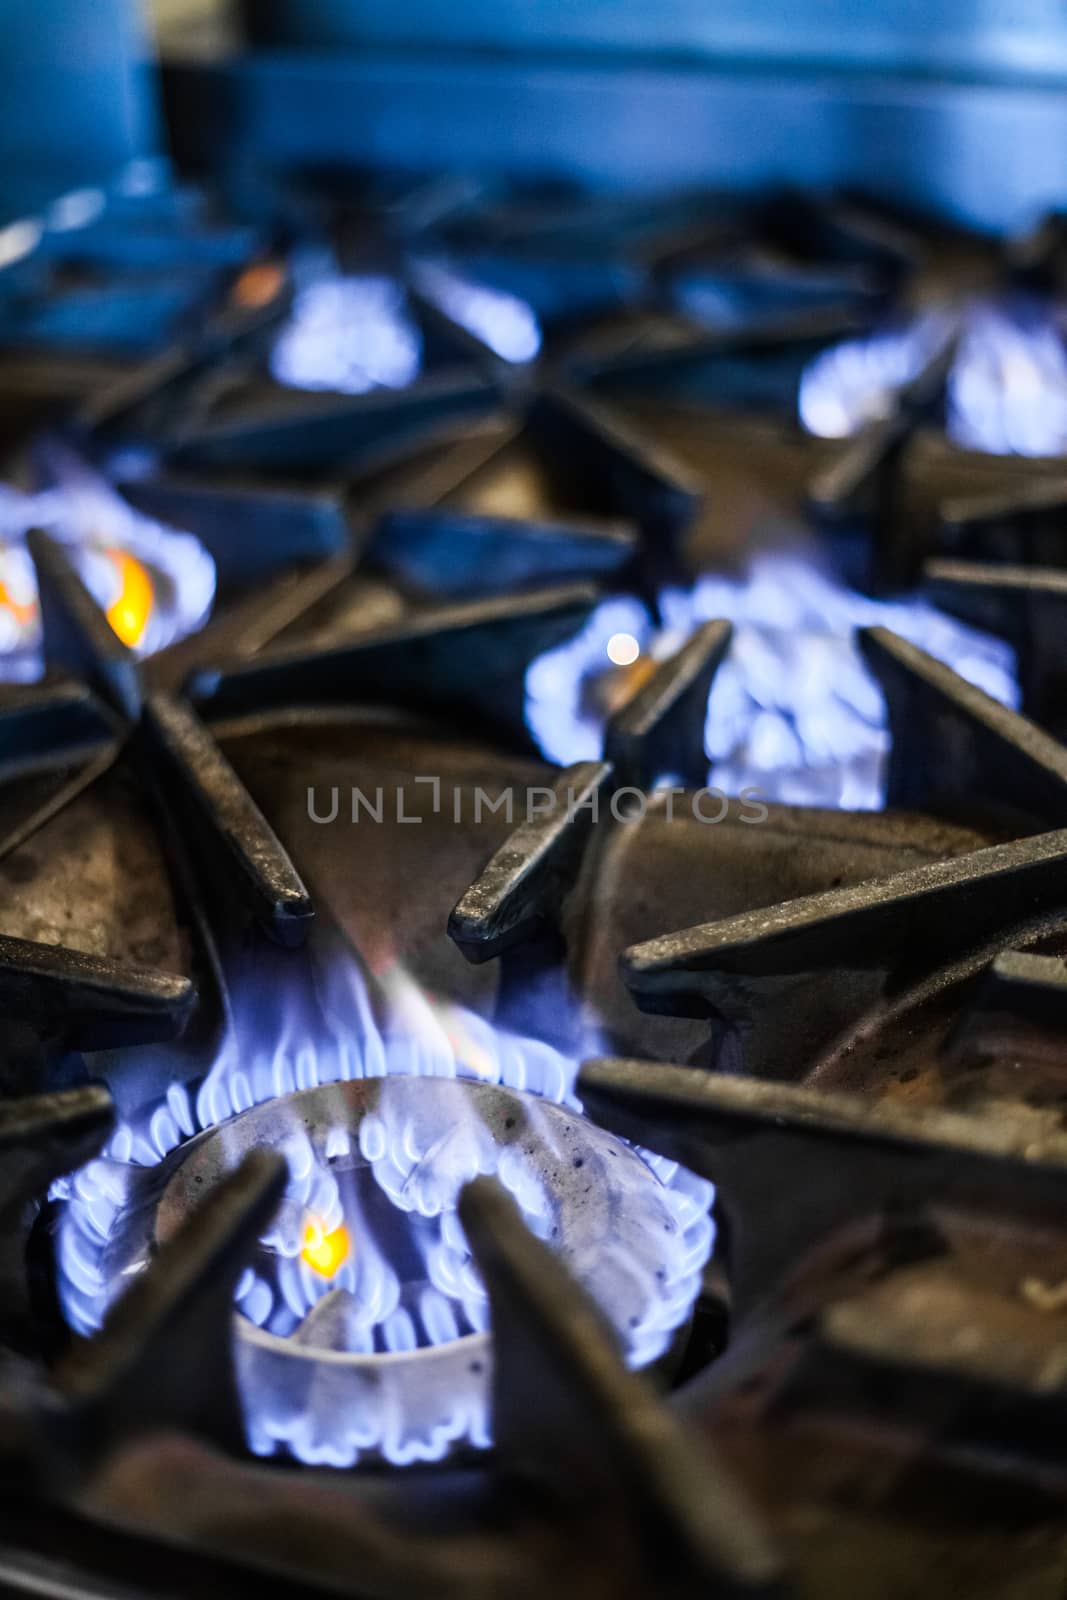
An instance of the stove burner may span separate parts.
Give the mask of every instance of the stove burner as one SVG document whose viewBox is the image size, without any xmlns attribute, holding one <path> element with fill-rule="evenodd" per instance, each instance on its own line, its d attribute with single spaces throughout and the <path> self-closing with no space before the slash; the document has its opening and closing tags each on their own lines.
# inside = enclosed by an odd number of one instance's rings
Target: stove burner
<svg viewBox="0 0 1067 1600">
<path fill-rule="evenodd" d="M 960 447 L 989 453 L 1034 456 L 1061 455 L 1067 448 L 1067 357 L 1061 328 L 1038 314 L 1018 321 L 989 306 L 979 308 L 969 320 L 950 379 L 947 432 Z"/>
<path fill-rule="evenodd" d="M 550 1241 L 608 1316 L 635 1367 L 655 1358 L 689 1308 L 706 1249 L 706 1226 L 693 1197 L 669 1188 L 635 1153 L 571 1112 L 497 1087 L 395 1078 L 321 1088 L 256 1108 L 188 1147 L 163 1191 L 157 1215 L 157 1234 L 166 1239 L 203 1195 L 252 1148 L 277 1148 L 287 1156 L 290 1182 L 280 1211 L 238 1287 L 238 1365 L 252 1448 L 263 1455 L 281 1448 L 306 1461 L 342 1466 L 378 1452 L 395 1465 L 442 1458 L 458 1441 L 487 1445 L 488 1305 L 456 1209 L 460 1187 L 480 1173 L 496 1173 L 511 1191 L 532 1231 Z M 331 1278 L 311 1269 L 302 1253 L 309 1207 L 344 1221 L 352 1249 Z M 114 1269 L 128 1273 L 131 1263 L 120 1254 Z"/>
<path fill-rule="evenodd" d="M 487 1445 L 488 1308 L 455 1212 L 461 1187 L 479 1174 L 494 1174 L 512 1192 L 530 1229 L 560 1251 L 618 1331 L 630 1365 L 640 1368 L 660 1359 L 689 1315 L 712 1244 L 711 1187 L 673 1162 L 622 1145 L 587 1122 L 571 1092 L 577 1065 L 548 1046 L 503 1035 L 475 1015 L 452 1006 L 434 1016 L 407 980 L 394 985 L 393 1025 L 380 1033 L 360 991 L 333 1046 L 217 1063 L 194 1101 L 178 1083 L 138 1125 L 120 1125 L 103 1155 L 54 1191 L 66 1201 L 60 1233 L 61 1294 L 67 1319 L 83 1334 L 102 1326 L 111 1301 L 148 1262 L 153 1248 L 150 1212 L 158 1204 L 157 1238 L 165 1240 L 204 1192 L 258 1145 L 277 1149 L 288 1159 L 287 1197 L 237 1288 L 240 1372 L 250 1446 L 262 1455 L 281 1449 L 305 1461 L 345 1466 L 372 1452 L 397 1465 L 439 1459 L 461 1441 Z"/>
<path fill-rule="evenodd" d="M 802 375 L 798 399 L 799 417 L 809 432 L 824 438 L 846 438 L 892 415 L 899 397 L 944 351 L 950 353 L 945 399 L 947 436 L 962 448 L 998 455 L 1052 456 L 1067 449 L 1067 359 L 1062 330 L 1045 307 L 1024 302 L 1007 306 L 976 302 L 957 312 L 948 309 L 925 312 L 903 327 L 839 344 L 817 355 Z"/>
<path fill-rule="evenodd" d="M 26 494 L 0 483 L 0 674 L 0 678 L 29 679 L 39 675 L 41 634 L 34 567 L 24 539 L 32 528 L 44 528 L 69 549 L 77 569 L 121 641 L 141 655 L 150 655 L 201 627 L 207 617 L 215 594 L 215 566 L 197 539 L 139 514 L 82 460 L 54 446 L 42 452 L 56 484 L 37 493 Z"/>
<path fill-rule="evenodd" d="M 949 339 L 952 325 L 945 315 L 930 311 L 904 326 L 836 344 L 818 354 L 802 373 L 798 396 L 798 410 L 801 422 L 810 433 L 823 438 L 849 438 L 866 425 L 890 416 L 896 394 L 917 377 Z"/>
<path fill-rule="evenodd" d="M 379 387 L 402 389 L 414 381 L 422 364 L 422 338 L 415 322 L 406 306 L 401 285 L 387 276 L 328 277 L 308 284 L 297 293 L 289 322 L 280 331 L 269 362 L 275 379 L 291 388 L 361 395 Z"/>
<path fill-rule="evenodd" d="M 619 664 L 612 652 L 613 640 L 628 637 L 636 643 L 638 656 L 652 644 L 652 624 L 647 608 L 635 598 L 620 596 L 601 602 L 577 635 L 535 659 L 527 670 L 525 688 L 525 721 L 545 757 L 561 765 L 599 757 L 602 748 L 604 715 L 587 691 L 590 684 Z"/>
<path fill-rule="evenodd" d="M 797 387 L 814 354 L 895 306 L 925 304 L 911 259 L 821 204 L 733 218 L 729 260 L 705 198 L 657 245 L 602 226 L 572 259 L 552 223 L 539 243 L 475 214 L 421 229 L 395 204 L 365 271 L 394 270 L 423 339 L 420 375 L 403 391 L 302 397 L 265 380 L 276 320 L 238 317 L 231 282 L 221 323 L 77 403 L 77 429 L 97 461 L 143 449 L 154 473 L 119 491 L 141 510 L 195 531 L 217 561 L 224 603 L 204 637 L 142 664 L 123 649 L 57 541 L 34 536 L 49 679 L 8 697 L 12 742 L 69 761 L 67 738 L 98 708 L 90 769 L 125 888 L 124 821 L 140 800 L 174 867 L 163 957 L 145 969 L 11 936 L 0 951 L 7 1024 L 34 1047 L 4 1061 L 15 1091 L 51 1088 L 93 1048 L 106 1083 L 0 1106 L 9 1345 L 48 1365 L 7 1368 L 4 1478 L 13 1490 L 3 1565 L 82 1518 L 96 1545 L 65 1587 L 98 1588 L 103 1541 L 126 1589 L 171 1558 L 171 1588 L 208 1594 L 190 1575 L 220 1556 L 270 1595 L 326 1587 L 439 1597 L 831 1593 L 861 1562 L 877 1590 L 985 1594 L 1062 1566 L 1062 1508 L 1047 1568 L 1032 1539 L 1061 1487 L 1062 1241 L 1065 835 L 1067 758 L 1055 739 L 936 659 L 937 654 L 1011 700 L 1010 657 L 925 610 L 860 599 L 769 538 L 814 511 L 858 586 L 911 583 L 929 553 L 1011 555 L 1015 570 L 926 569 L 931 581 L 973 591 L 965 616 L 1021 642 L 1039 602 L 1042 630 L 1020 662 L 1028 709 L 1061 702 L 1063 583 L 1026 563 L 1058 561 L 1063 472 L 949 449 L 941 429 L 963 342 L 936 340 L 852 440 L 829 446 L 796 427 Z M 362 794 L 424 772 L 425 739 L 457 783 L 525 786 L 528 814 L 473 838 L 423 793 L 415 834 L 330 835 L 305 818 L 304 780 L 356 781 Z M 883 816 L 735 803 L 718 820 L 652 789 L 664 775 L 694 790 L 711 776 L 793 798 L 871 803 L 882 741 L 880 698 L 885 692 L 893 746 Z M 430 260 L 533 306 L 546 349 L 518 373 L 500 359 L 504 344 L 417 267 Z M 334 940 L 493 1012 L 428 1006 L 421 988 L 350 984 Z M 76 825 L 81 768 L 33 796 L 6 839 Z M 700 1304 L 670 1399 L 629 1370 L 671 1355 L 701 1281 Z M 66 1349 L 27 1271 L 53 1247 L 71 1338 Z M 528 725 L 595 758 L 551 772 L 529 760 Z M 724 296 L 739 315 L 696 336 L 677 306 Z M 576 1083 L 583 1017 L 595 1005 L 612 1031 Z M 786 269 L 736 242 L 773 226 Z M 713 1181 L 728 1246 L 707 1274 Z M 446 1473 L 372 1469 L 454 1455 Z M 353 1476 L 301 1471 L 285 1460 L 373 1468 Z M 116 249 L 89 218 L 80 254 Z M 557 648 L 596 613 L 577 656 Z"/>
<path fill-rule="evenodd" d="M 669 589 L 660 594 L 661 631 L 655 631 L 647 610 L 635 599 L 620 597 L 601 603 L 579 635 L 533 662 L 526 679 L 526 722 L 545 755 L 563 765 L 600 756 L 608 697 L 589 692 L 616 667 L 632 668 L 643 651 L 652 662 L 670 654 L 704 622 L 723 618 L 735 624 L 730 651 L 715 677 L 708 702 L 704 749 L 710 764 L 708 782 L 735 796 L 749 789 L 777 802 L 880 809 L 890 742 L 883 697 L 856 644 L 857 629 L 882 624 L 929 652 L 1003 703 L 1018 705 L 1013 652 L 1005 643 L 947 617 L 923 601 L 879 602 L 844 589 L 799 547 L 755 558 L 741 579 L 706 575 L 691 590 Z"/>
</svg>

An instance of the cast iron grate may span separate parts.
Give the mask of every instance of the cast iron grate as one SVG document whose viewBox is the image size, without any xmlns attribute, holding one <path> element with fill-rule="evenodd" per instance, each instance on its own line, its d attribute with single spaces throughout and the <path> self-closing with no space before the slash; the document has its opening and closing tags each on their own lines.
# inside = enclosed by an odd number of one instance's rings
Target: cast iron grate
<svg viewBox="0 0 1067 1600">
<path fill-rule="evenodd" d="M 256 1154 L 155 1259 L 100 1333 L 45 1370 L 30 1361 L 42 1318 L 24 1276 L 32 1203 L 104 1142 L 113 1111 L 105 1089 L 79 1084 L 79 1052 L 192 1035 L 226 1011 L 226 941 L 249 926 L 295 952 L 317 933 L 311 897 L 283 843 L 221 749 L 230 719 L 292 720 L 372 704 L 474 722 L 508 748 L 528 748 L 521 699 L 529 661 L 576 630 L 605 584 L 653 598 L 701 504 L 703 485 L 600 397 L 710 385 L 735 405 L 787 395 L 810 351 L 869 317 L 913 269 L 924 242 L 833 208 L 795 208 L 764 230 L 795 253 L 788 266 L 743 247 L 753 225 L 688 214 L 657 257 L 645 218 L 590 267 L 588 248 L 544 253 L 516 222 L 499 268 L 501 221 L 478 218 L 482 272 L 541 288 L 547 355 L 517 378 L 434 307 L 420 308 L 459 363 L 397 395 L 243 398 L 222 417 L 206 391 L 234 349 L 225 339 L 169 353 L 84 405 L 75 423 L 91 449 L 151 441 L 180 469 L 128 486 L 131 500 L 193 529 L 206 541 L 234 595 L 203 634 L 140 666 L 118 642 L 59 548 L 35 537 L 47 678 L 5 696 L 0 724 L 9 779 L 31 758 L 47 773 L 5 823 L 2 862 L 120 767 L 147 801 L 168 850 L 178 916 L 196 935 L 188 972 L 168 972 L 9 936 L 0 947 L 6 1054 L 4 1249 L 9 1357 L 2 1444 L 12 1500 L 0 1537 L 10 1580 L 66 1593 L 73 1579 L 137 1593 L 256 1582 L 266 1594 L 322 1589 L 369 1595 L 849 1593 L 857 1570 L 876 1593 L 988 1593 L 1025 1558 L 1036 1592 L 1062 1572 L 1063 1174 L 1061 1024 L 1067 939 L 1066 755 L 1057 741 L 1056 573 L 1033 572 L 1032 526 L 1057 515 L 1059 488 L 944 514 L 946 529 L 1009 529 L 980 551 L 1012 566 L 967 568 L 965 539 L 928 572 L 941 597 L 1021 642 L 1027 616 L 1046 618 L 1021 672 L 1029 720 L 1000 706 L 915 647 L 876 628 L 863 648 L 887 695 L 893 736 L 890 806 L 967 816 L 967 831 L 886 815 L 862 823 L 879 865 L 868 875 L 848 817 L 807 866 L 808 891 L 776 905 L 774 875 L 749 887 L 747 907 L 679 933 L 666 903 L 624 957 L 623 976 L 642 1009 L 690 1021 L 693 1067 L 621 1059 L 588 1063 L 579 1082 L 585 1105 L 603 1123 L 710 1176 L 719 1187 L 733 1319 L 728 1354 L 663 1402 L 624 1370 L 595 1312 L 492 1185 L 467 1190 L 463 1218 L 491 1296 L 496 1343 L 493 1464 L 446 1479 L 338 1482 L 243 1461 L 229 1325 L 234 1285 L 283 1183 L 278 1163 Z M 545 975 L 580 971 L 605 860 L 622 845 L 623 821 L 593 829 L 589 807 L 520 825 L 458 901 L 448 930 L 471 962 L 501 961 L 498 1016 L 512 1020 Z M 587 800 L 621 783 L 647 798 L 664 773 L 701 785 L 706 695 L 730 641 L 727 621 L 708 623 L 606 720 L 603 758 L 552 775 Z M 887 425 L 843 447 L 811 495 L 885 571 L 902 569 L 892 481 L 940 403 L 941 370 L 902 396 Z M 517 449 L 549 463 L 557 516 L 506 520 L 448 501 L 502 453 Z M 714 335 L 627 305 L 653 281 L 687 304 L 727 294 L 743 318 Z M 446 553 L 467 544 L 491 592 L 456 604 Z M 415 579 L 382 622 L 376 585 L 388 550 Z M 804 820 L 771 805 L 772 825 L 806 839 Z M 422 249 L 413 209 L 391 246 Z M 377 490 L 352 494 L 355 469 L 383 474 Z M 278 480 L 294 472 L 332 475 L 327 487 Z"/>
</svg>

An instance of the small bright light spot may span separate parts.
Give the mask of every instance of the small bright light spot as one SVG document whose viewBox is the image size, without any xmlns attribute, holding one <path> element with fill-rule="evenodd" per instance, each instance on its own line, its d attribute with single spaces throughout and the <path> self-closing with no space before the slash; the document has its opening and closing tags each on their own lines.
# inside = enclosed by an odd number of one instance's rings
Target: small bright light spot
<svg viewBox="0 0 1067 1600">
<path fill-rule="evenodd" d="M 311 1216 L 306 1219 L 302 1252 L 303 1258 L 312 1269 L 324 1277 L 333 1278 L 350 1254 L 349 1233 L 343 1225 L 328 1234 L 321 1219 Z"/>
<path fill-rule="evenodd" d="M 61 232 L 76 230 L 87 226 L 101 216 L 106 208 L 106 195 L 102 189 L 85 188 L 68 193 L 56 200 L 47 212 L 47 222 L 52 231 Z"/>
<path fill-rule="evenodd" d="M 626 633 L 615 633 L 609 640 L 606 648 L 608 657 L 613 664 L 620 667 L 628 666 L 635 662 L 640 654 L 640 647 L 638 641 L 633 635 Z"/>
<path fill-rule="evenodd" d="M 270 304 L 281 292 L 285 284 L 285 275 L 278 263 L 263 261 L 246 268 L 237 281 L 232 292 L 232 298 L 238 305 L 246 309 L 260 309 Z"/>
<path fill-rule="evenodd" d="M 163 188 L 167 177 L 166 164 L 161 160 L 150 158 L 140 158 L 129 161 L 119 176 L 116 186 L 119 194 L 127 198 L 140 198 L 160 192 Z"/>
<path fill-rule="evenodd" d="M 14 264 L 29 255 L 38 247 L 43 231 L 43 225 L 35 219 L 26 219 L 13 223 L 0 230 L 0 268 L 5 268 Z"/>
</svg>

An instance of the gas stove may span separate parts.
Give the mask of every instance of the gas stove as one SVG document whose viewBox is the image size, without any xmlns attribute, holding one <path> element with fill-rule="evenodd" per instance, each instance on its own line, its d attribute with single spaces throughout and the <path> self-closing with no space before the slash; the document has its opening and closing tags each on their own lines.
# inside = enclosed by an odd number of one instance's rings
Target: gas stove
<svg viewBox="0 0 1067 1600">
<path fill-rule="evenodd" d="M 544 187 L 305 170 L 240 214 L 142 165 L 0 235 L 5 484 L 0 500 L 0 988 L 4 1002 L 0 1571 L 14 1593 L 420 1596 L 1051 1596 L 1063 1590 L 1067 1541 L 1059 1409 L 1067 1380 L 1067 1145 L 1062 1035 L 1067 1009 L 1067 765 L 1061 707 L 1067 418 L 1062 224 L 1004 243 L 839 196 L 679 194 L 614 202 Z"/>
</svg>

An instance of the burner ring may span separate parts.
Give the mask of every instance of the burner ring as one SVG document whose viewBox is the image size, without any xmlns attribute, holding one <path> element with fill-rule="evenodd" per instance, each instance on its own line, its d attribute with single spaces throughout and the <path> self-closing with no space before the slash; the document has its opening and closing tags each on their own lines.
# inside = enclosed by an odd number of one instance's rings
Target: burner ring
<svg viewBox="0 0 1067 1600">
<path fill-rule="evenodd" d="M 567 1107 L 490 1083 L 391 1076 L 327 1084 L 257 1105 L 184 1145 L 159 1197 L 154 1223 L 157 1240 L 167 1238 L 252 1146 L 277 1148 L 290 1160 L 290 1182 L 277 1224 L 262 1242 L 262 1256 L 238 1289 L 239 1303 L 258 1301 L 255 1321 L 241 1311 L 236 1318 L 236 1362 L 251 1446 L 260 1454 L 287 1453 L 307 1462 L 343 1466 L 374 1456 L 398 1465 L 440 1459 L 462 1445 L 486 1446 L 491 1356 L 487 1304 L 454 1208 L 461 1185 L 479 1172 L 493 1172 L 512 1192 L 532 1229 L 553 1243 L 617 1330 L 631 1366 L 644 1366 L 657 1357 L 686 1318 L 706 1252 L 706 1219 L 694 1215 L 693 1197 L 668 1186 L 638 1152 Z M 332 1278 L 320 1278 L 298 1257 L 305 1212 L 328 1206 L 344 1221 L 351 1254 Z M 301 1320 L 302 1291 L 312 1300 Z"/>
</svg>

